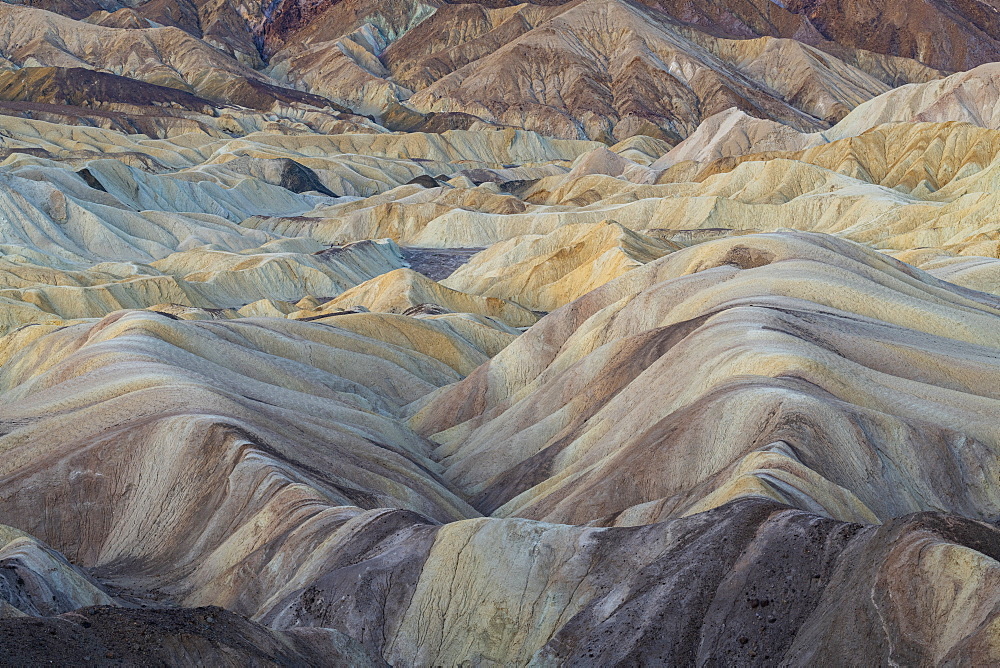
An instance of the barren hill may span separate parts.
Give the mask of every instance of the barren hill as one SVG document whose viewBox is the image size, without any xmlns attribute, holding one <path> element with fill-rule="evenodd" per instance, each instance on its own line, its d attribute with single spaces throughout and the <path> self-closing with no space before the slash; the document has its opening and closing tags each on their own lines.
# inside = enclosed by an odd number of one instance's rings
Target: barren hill
<svg viewBox="0 0 1000 668">
<path fill-rule="evenodd" d="M 231 665 L 235 666 L 994 665 L 1000 656 L 1000 177 L 1000 24 L 994 0 L 530 0 L 240 0 L 27 0 L 0 4 L 0 665 Z"/>
</svg>

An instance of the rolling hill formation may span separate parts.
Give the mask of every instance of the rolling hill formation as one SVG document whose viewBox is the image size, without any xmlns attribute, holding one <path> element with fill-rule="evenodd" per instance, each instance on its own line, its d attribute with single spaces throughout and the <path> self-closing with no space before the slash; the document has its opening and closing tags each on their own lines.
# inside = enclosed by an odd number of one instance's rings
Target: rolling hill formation
<svg viewBox="0 0 1000 668">
<path fill-rule="evenodd" d="M 1000 658 L 1000 2 L 973 0 L 2 0 L 0 12 L 0 664 L 23 666 L 619 666 L 996 665 Z"/>
</svg>

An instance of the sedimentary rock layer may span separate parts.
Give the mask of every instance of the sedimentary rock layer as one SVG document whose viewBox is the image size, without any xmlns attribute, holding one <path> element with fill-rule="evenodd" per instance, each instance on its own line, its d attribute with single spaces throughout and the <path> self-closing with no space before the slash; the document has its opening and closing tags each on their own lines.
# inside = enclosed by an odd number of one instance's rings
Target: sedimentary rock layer
<svg viewBox="0 0 1000 668">
<path fill-rule="evenodd" d="M 876 522 L 923 510 L 944 510 L 991 522 L 1000 511 L 993 479 L 998 466 L 996 434 L 987 417 L 998 409 L 989 378 L 996 373 L 998 298 L 949 285 L 873 251 L 825 236 L 754 236 L 702 244 L 649 263 L 554 312 L 467 379 L 435 395 L 412 420 L 417 429 L 440 443 L 435 456 L 446 465 L 446 476 L 484 513 L 574 524 L 642 524 L 695 513 L 745 495 L 763 495 L 847 521 Z"/>
<path fill-rule="evenodd" d="M 999 661 L 1000 522 L 1000 229 L 998 225 L 997 12 L 992 1 L 639 0 L 442 1 L 27 0 L 0 4 L 0 525 L 0 663 L 228 665 L 800 665 L 805 664 L 986 665 Z"/>
<path fill-rule="evenodd" d="M 960 290 L 852 243 L 809 236 L 762 236 L 703 244 L 650 262 L 550 315 L 502 351 L 486 351 L 432 320 L 362 313 L 309 323 L 276 320 L 188 323 L 157 314 L 118 314 L 96 325 L 25 329 L 3 340 L 4 486 L 17 482 L 20 493 L 3 499 L 4 515 L 89 570 L 94 595 L 111 586 L 126 606 L 164 596 L 185 606 L 222 605 L 280 631 L 263 633 L 219 611 L 108 611 L 81 609 L 59 627 L 69 643 L 121 652 L 104 631 L 104 623 L 148 629 L 169 657 L 254 638 L 243 651 L 292 657 L 331 646 L 395 664 L 556 661 L 810 660 L 813 656 L 845 656 L 861 643 L 888 662 L 992 657 L 997 531 L 983 521 L 996 517 L 994 435 L 988 422 L 992 366 L 986 344 L 1000 315 L 1000 301 Z M 43 634 L 48 623 L 6 622 L 4 634 Z M 402 420 L 416 409 L 412 423 L 444 443 L 435 451 Z M 178 648 L 172 629 L 192 624 L 202 630 Z M 487 432 L 509 446 L 484 451 Z M 940 606 L 952 611 L 943 617 L 920 612 Z M 701 479 L 683 466 L 711 467 Z M 946 510 L 980 521 L 924 512 Z"/>
</svg>

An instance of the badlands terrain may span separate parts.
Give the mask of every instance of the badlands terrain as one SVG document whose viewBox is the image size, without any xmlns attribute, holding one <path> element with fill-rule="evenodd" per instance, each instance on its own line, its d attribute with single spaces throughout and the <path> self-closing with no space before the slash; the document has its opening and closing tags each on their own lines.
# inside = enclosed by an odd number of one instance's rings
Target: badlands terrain
<svg viewBox="0 0 1000 668">
<path fill-rule="evenodd" d="M 703 665 L 992 665 L 1000 661 L 1000 4 L 994 0 L 102 0 L 5 0 L 0 8 L 0 665 L 420 666 Z"/>
</svg>

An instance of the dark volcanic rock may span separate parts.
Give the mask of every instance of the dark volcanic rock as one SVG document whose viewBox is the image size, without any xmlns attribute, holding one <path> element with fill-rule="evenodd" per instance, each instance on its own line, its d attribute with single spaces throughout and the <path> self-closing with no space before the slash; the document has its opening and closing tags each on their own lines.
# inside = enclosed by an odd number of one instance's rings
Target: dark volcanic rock
<svg viewBox="0 0 1000 668">
<path fill-rule="evenodd" d="M 0 620 L 0 662 L 5 666 L 127 666 L 150 665 L 190 666 L 201 665 L 224 666 L 298 666 L 340 665 L 377 666 L 385 664 L 367 655 L 357 643 L 337 632 L 328 630 L 283 633 L 271 631 L 219 607 L 164 610 L 146 610 L 96 606 L 49 618 L 21 618 Z"/>
<path fill-rule="evenodd" d="M 411 307 L 403 311 L 402 315 L 408 316 L 425 315 L 442 315 L 454 312 L 437 304 L 431 303 L 422 303 Z"/>
<path fill-rule="evenodd" d="M 0 100 L 30 102 L 60 105 L 99 107 L 114 104 L 123 104 L 139 106 L 167 106 L 212 115 L 213 107 L 210 102 L 183 91 L 111 74 L 83 68 L 39 67 L 29 67 L 18 70 L 0 73 Z"/>
<path fill-rule="evenodd" d="M 330 197 L 339 197 L 324 185 L 313 170 L 290 158 L 256 158 L 244 156 L 225 163 L 225 168 L 237 173 L 255 177 L 272 184 L 277 185 L 297 193 L 302 193 L 314 191 Z"/>
<path fill-rule="evenodd" d="M 106 192 L 106 189 L 88 168 L 84 168 L 76 173 L 91 187 L 97 190 Z"/>
<path fill-rule="evenodd" d="M 419 185 L 425 188 L 435 188 L 441 185 L 434 177 L 427 175 L 419 175 L 406 183 L 405 185 Z"/>
</svg>

